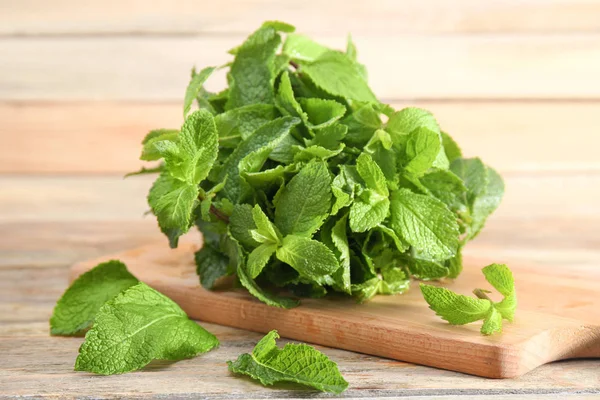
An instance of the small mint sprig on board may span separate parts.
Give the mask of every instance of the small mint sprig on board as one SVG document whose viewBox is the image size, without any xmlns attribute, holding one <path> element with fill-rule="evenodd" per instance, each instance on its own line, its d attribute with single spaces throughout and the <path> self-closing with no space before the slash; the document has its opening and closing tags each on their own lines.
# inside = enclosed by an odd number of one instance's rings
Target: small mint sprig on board
<svg viewBox="0 0 600 400">
<path fill-rule="evenodd" d="M 313 347 L 305 344 L 287 343 L 282 350 L 277 347 L 276 340 L 279 336 L 276 330 L 272 330 L 257 343 L 252 352 L 240 355 L 236 361 L 227 361 L 230 371 L 236 373 L 248 375 L 254 379 L 258 380 L 264 385 L 271 385 L 275 383 L 284 381 L 297 383 L 323 391 L 339 394 L 348 387 L 348 383 L 340 373 L 336 363 L 332 361 L 324 354 L 320 352 Z"/>
<path fill-rule="evenodd" d="M 496 303 L 487 295 L 490 291 L 478 288 L 473 291 L 477 298 L 460 295 L 445 288 L 422 284 L 420 286 L 422 294 L 432 310 L 439 316 L 453 325 L 463 325 L 480 320 L 484 320 L 481 330 L 481 334 L 488 335 L 502 331 L 502 319 L 513 321 L 517 302 L 516 293 L 514 287 L 514 280 L 511 270 L 504 264 L 492 264 L 482 269 L 482 271 L 487 281 L 504 297 L 502 301 Z"/>
</svg>

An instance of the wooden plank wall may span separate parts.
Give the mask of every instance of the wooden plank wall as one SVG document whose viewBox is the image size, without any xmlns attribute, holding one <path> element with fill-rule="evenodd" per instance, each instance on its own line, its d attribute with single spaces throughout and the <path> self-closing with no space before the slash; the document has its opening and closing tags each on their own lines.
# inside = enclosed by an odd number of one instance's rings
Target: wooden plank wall
<svg viewBox="0 0 600 400">
<path fill-rule="evenodd" d="M 360 58 L 369 68 L 371 85 L 381 98 L 397 106 L 413 104 L 432 109 L 445 129 L 456 136 L 468 154 L 480 156 L 503 172 L 568 171 L 599 171 L 597 148 L 600 143 L 600 2 L 596 0 L 506 0 L 494 2 L 475 0 L 412 0 L 332 1 L 230 0 L 203 2 L 195 0 L 157 0 L 150 2 L 131 0 L 86 1 L 68 0 L 0 0 L 0 150 L 0 173 L 21 174 L 123 173 L 138 167 L 139 139 L 151 128 L 180 126 L 181 118 L 180 106 L 191 66 L 216 65 L 229 59 L 224 51 L 241 42 L 246 34 L 267 19 L 284 19 L 319 40 L 342 48 L 347 32 L 351 32 L 358 46 Z M 222 74 L 208 85 L 217 88 L 223 84 Z"/>
</svg>

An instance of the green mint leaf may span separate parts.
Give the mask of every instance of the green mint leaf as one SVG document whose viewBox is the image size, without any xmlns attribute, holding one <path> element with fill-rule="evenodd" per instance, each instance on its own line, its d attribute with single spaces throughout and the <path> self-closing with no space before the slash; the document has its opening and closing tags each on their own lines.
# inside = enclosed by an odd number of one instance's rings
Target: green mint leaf
<svg viewBox="0 0 600 400">
<path fill-rule="evenodd" d="M 262 103 L 273 104 L 275 75 L 277 67 L 275 62 L 277 50 L 281 44 L 281 37 L 277 32 L 283 26 L 266 24 L 252 34 L 248 38 L 237 50 L 228 75 L 229 89 L 229 96 L 226 106 L 228 110 L 251 104 Z"/>
<path fill-rule="evenodd" d="M 167 140 L 175 142 L 179 134 L 179 130 L 167 129 L 160 129 L 158 130 L 154 130 L 148 133 L 143 142 L 143 147 L 142 152 L 140 156 L 140 160 L 147 161 L 154 161 L 162 159 L 162 154 L 155 148 L 155 143 L 160 141 Z"/>
<path fill-rule="evenodd" d="M 348 385 L 340 373 L 336 363 L 330 360 L 327 356 L 307 344 L 286 344 L 283 349 L 279 349 L 276 344 L 276 340 L 279 336 L 276 331 L 271 331 L 259 341 L 252 352 L 240 355 L 236 361 L 228 361 L 229 369 L 235 373 L 246 374 L 259 381 L 264 385 L 270 385 L 281 381 L 293 382 L 308 386 L 319 390 L 338 394 L 344 391 Z"/>
<path fill-rule="evenodd" d="M 279 244 L 281 239 L 281 235 L 277 231 L 277 229 L 262 210 L 259 205 L 255 205 L 252 211 L 253 219 L 256 225 L 256 230 L 253 231 L 262 239 L 259 240 L 253 235 L 258 242 L 263 243 L 268 243 Z"/>
<path fill-rule="evenodd" d="M 353 232 L 363 232 L 380 224 L 388 215 L 390 203 L 388 198 L 389 194 L 385 177 L 383 173 L 379 167 L 368 154 L 363 153 L 358 157 L 356 167 L 358 173 L 365 183 L 367 189 L 362 192 L 360 196 L 356 198 L 350 209 L 350 227 Z"/>
<path fill-rule="evenodd" d="M 104 303 L 112 299 L 124 290 L 138 283 L 137 279 L 129 273 L 125 265 L 116 259 L 100 264 L 78 277 L 68 288 L 57 302 L 50 320 L 51 335 L 74 335 L 78 334 L 91 326 L 98 311 Z"/>
<path fill-rule="evenodd" d="M 310 61 L 314 61 L 322 55 L 330 50 L 326 47 L 319 44 L 304 35 L 296 34 L 291 34 L 287 36 L 282 52 L 294 60 Z"/>
<path fill-rule="evenodd" d="M 422 176 L 420 179 L 421 184 L 435 197 L 447 205 L 451 210 L 456 211 L 460 210 L 466 206 L 465 202 L 466 190 L 467 190 L 461 178 L 460 178 L 452 172 L 448 170 L 434 170 Z"/>
<path fill-rule="evenodd" d="M 349 145 L 358 146 L 364 146 L 378 129 L 382 128 L 382 123 L 380 113 L 372 103 L 360 103 L 359 101 L 351 114 L 350 114 L 340 121 L 348 127 L 348 132 L 346 137 L 346 141 Z"/>
<path fill-rule="evenodd" d="M 397 171 L 396 169 L 397 159 L 396 152 L 392 150 L 393 143 L 390 134 L 381 129 L 377 129 L 365 147 L 365 151 L 370 155 L 380 168 L 388 181 L 388 184 L 393 184 L 396 180 Z"/>
<path fill-rule="evenodd" d="M 274 168 L 265 170 L 258 172 L 244 172 L 242 175 L 245 181 L 253 188 L 257 190 L 262 190 L 266 191 L 276 186 L 279 187 L 285 180 L 286 176 L 297 171 L 297 166 L 294 164 L 286 166 L 280 165 Z"/>
<path fill-rule="evenodd" d="M 148 202 L 157 218 L 160 227 L 163 233 L 169 238 L 170 246 L 174 248 L 177 247 L 179 237 L 188 231 L 192 222 L 192 213 L 198 203 L 199 190 L 197 185 L 193 185 L 174 178 L 167 173 L 162 172 L 151 188 L 148 197 Z"/>
<path fill-rule="evenodd" d="M 299 146 L 295 146 L 295 149 L 299 151 L 294 155 L 294 162 L 307 162 L 313 159 L 322 160 L 326 160 L 336 156 L 342 152 L 345 146 L 342 142 L 337 149 L 329 149 L 319 146 L 312 146 L 305 148 Z"/>
<path fill-rule="evenodd" d="M 462 271 L 463 267 L 462 262 L 462 250 L 459 246 L 456 256 L 446 260 L 445 265 L 449 270 L 448 274 L 448 278 L 454 279 L 458 277 Z"/>
<path fill-rule="evenodd" d="M 74 370 L 92 372 L 105 375 L 125 373 L 143 368 L 154 359 L 175 360 L 190 358 L 213 349 L 219 344 L 217 338 L 189 319 L 180 307 L 168 298 L 143 283 L 138 283 L 108 302 L 99 310 L 93 327 L 86 335 L 85 341 L 81 346 Z"/>
<path fill-rule="evenodd" d="M 391 295 L 401 293 L 403 293 L 409 289 L 410 285 L 410 278 L 403 269 L 392 264 L 385 267 L 381 269 L 382 280 L 381 280 L 379 289 L 379 293 L 386 295 Z"/>
<path fill-rule="evenodd" d="M 208 67 L 203 69 L 198 73 L 196 73 L 195 69 L 192 69 L 191 79 L 186 89 L 184 101 L 183 115 L 185 119 L 186 118 L 191 108 L 192 103 L 198 96 L 205 82 L 215 69 L 214 67 Z"/>
<path fill-rule="evenodd" d="M 467 190 L 467 205 L 472 209 L 474 203 L 476 198 L 484 194 L 486 190 L 488 182 L 488 172 L 486 167 L 479 158 L 474 158 L 470 159 L 457 159 L 453 161 L 449 169 L 460 178 L 462 179 Z"/>
<path fill-rule="evenodd" d="M 448 133 L 442 131 L 441 134 L 443 147 L 449 161 L 451 164 L 455 160 L 462 157 L 462 152 L 458 144 L 454 140 Z"/>
<path fill-rule="evenodd" d="M 501 313 L 496 310 L 496 308 L 492 308 L 488 314 L 484 319 L 484 322 L 481 328 L 481 333 L 485 335 L 490 335 L 494 333 L 498 333 L 502 332 L 502 317 Z"/>
<path fill-rule="evenodd" d="M 512 322 L 514 318 L 514 313 L 517 305 L 517 301 L 514 286 L 514 281 L 513 274 L 507 266 L 503 264 L 492 264 L 482 269 L 482 271 L 487 281 L 500 293 L 505 297 L 501 302 L 494 303 L 494 307 L 498 310 L 502 317 Z"/>
<path fill-rule="evenodd" d="M 365 189 L 359 197 L 355 199 L 350 208 L 350 227 L 353 232 L 364 232 L 377 226 L 386 218 L 389 213 L 390 205 L 389 199 L 370 189 Z"/>
<path fill-rule="evenodd" d="M 345 292 L 351 294 L 351 276 L 350 251 L 347 234 L 348 216 L 344 215 L 340 219 L 336 221 L 331 231 L 331 241 L 335 248 L 335 252 L 340 264 L 339 269 L 333 273 L 333 277 L 340 289 Z"/>
<path fill-rule="evenodd" d="M 295 31 L 295 27 L 293 25 L 280 21 L 276 20 L 273 20 L 269 21 L 265 21 L 262 26 L 263 28 L 267 27 L 271 27 L 277 31 L 287 33 L 292 33 Z"/>
<path fill-rule="evenodd" d="M 437 133 L 441 132 L 439 126 L 433 115 L 429 111 L 414 107 L 408 107 L 396 112 L 390 116 L 385 129 L 396 137 L 399 135 L 408 135 L 415 130 L 419 128 L 425 128 Z"/>
<path fill-rule="evenodd" d="M 334 51 L 329 51 L 320 55 L 318 58 L 311 62 L 302 61 L 300 71 L 307 76 L 317 87 L 334 96 L 338 96 L 346 99 L 373 103 L 377 103 L 378 101 L 363 77 L 360 68 L 350 59 L 345 54 Z"/>
<path fill-rule="evenodd" d="M 220 180 L 228 176 L 223 192 L 228 199 L 235 203 L 239 202 L 245 194 L 246 184 L 240 174 L 239 163 L 248 155 L 259 150 L 263 150 L 258 153 L 264 163 L 269 154 L 282 139 L 287 136 L 290 130 L 301 121 L 296 118 L 288 117 L 282 117 L 263 125 L 259 128 L 236 148 L 223 164 L 220 175 Z"/>
<path fill-rule="evenodd" d="M 331 283 L 331 279 L 329 275 L 335 272 L 340 266 L 333 252 L 321 242 L 300 236 L 292 235 L 288 235 L 283 240 L 282 246 L 277 249 L 276 255 L 279 260 L 286 263 L 295 269 L 302 276 L 321 284 Z"/>
<path fill-rule="evenodd" d="M 307 121 L 307 117 L 295 97 L 289 74 L 286 70 L 282 75 L 275 100 L 275 105 L 282 114 L 301 118 L 303 121 Z"/>
<path fill-rule="evenodd" d="M 248 292 L 259 300 L 268 305 L 276 307 L 289 309 L 298 306 L 298 302 L 292 299 L 275 295 L 266 291 L 259 287 L 255 281 L 250 276 L 241 256 L 241 250 L 238 244 L 238 256 L 236 257 L 237 261 L 237 268 L 236 270 L 239 281 L 248 291 Z"/>
<path fill-rule="evenodd" d="M 454 325 L 462 325 L 484 319 L 489 313 L 492 308 L 490 300 L 474 298 L 457 294 L 445 288 L 428 285 L 424 284 L 420 284 L 422 294 L 432 310 L 443 319 Z"/>
<path fill-rule="evenodd" d="M 343 172 L 341 172 L 332 180 L 331 190 L 334 198 L 334 202 L 332 206 L 331 215 L 336 215 L 339 211 L 341 209 L 351 204 L 354 193 L 352 192 L 354 191 L 346 192 L 348 185 L 345 177 Z"/>
<path fill-rule="evenodd" d="M 414 258 L 412 258 L 408 263 L 409 270 L 412 276 L 417 279 L 422 280 L 435 280 L 443 278 L 449 275 L 449 269 L 443 265 L 439 263 L 432 261 Z"/>
<path fill-rule="evenodd" d="M 234 206 L 233 211 L 230 217 L 229 229 L 233 238 L 237 240 L 242 245 L 247 249 L 253 249 L 261 244 L 253 238 L 251 232 L 257 228 L 253 214 L 253 208 L 248 204 L 239 204 Z"/>
<path fill-rule="evenodd" d="M 469 208 L 471 219 L 471 224 L 467 239 L 471 239 L 475 237 L 483 227 L 488 216 L 497 208 L 500 203 L 504 193 L 504 184 L 502 179 L 496 171 L 486 166 L 477 158 L 471 159 L 457 159 L 453 161 L 450 167 L 452 172 L 462 179 L 467 190 L 465 202 Z"/>
<path fill-rule="evenodd" d="M 323 147 L 329 149 L 336 149 L 340 147 L 340 146 L 345 144 L 340 142 L 345 138 L 348 130 L 347 126 L 341 123 L 337 122 L 333 124 L 318 130 L 313 130 L 314 137 L 311 141 L 307 141 L 307 145 L 314 145 Z"/>
<path fill-rule="evenodd" d="M 401 237 L 423 255 L 434 260 L 443 260 L 453 257 L 456 253 L 459 242 L 459 234 L 458 225 L 452 212 L 440 201 L 425 195 L 415 194 L 406 189 L 402 189 L 392 193 L 391 200 L 391 228 Z"/>
<path fill-rule="evenodd" d="M 497 208 L 501 202 L 504 194 L 504 183 L 500 175 L 496 171 L 489 167 L 487 167 L 488 180 L 484 194 L 477 197 L 473 202 L 471 214 L 472 220 L 470 238 L 474 238 L 482 229 L 487 219 Z"/>
<path fill-rule="evenodd" d="M 343 117 L 346 112 L 346 107 L 343 105 L 333 100 L 314 98 L 300 98 L 298 101 L 307 119 L 305 122 L 308 128 L 313 129 L 322 129 L 330 126 Z"/>
<path fill-rule="evenodd" d="M 262 271 L 267 264 L 271 257 L 277 249 L 278 245 L 273 243 L 263 243 L 252 251 L 249 255 L 247 261 L 247 268 L 248 276 L 252 279 L 256 278 Z"/>
<path fill-rule="evenodd" d="M 368 189 L 372 189 L 376 193 L 385 197 L 389 196 L 386 179 L 381 169 L 373 160 L 371 156 L 365 153 L 362 153 L 357 159 L 356 164 L 357 172 L 364 181 Z"/>
<path fill-rule="evenodd" d="M 320 227 L 330 211 L 331 205 L 331 178 L 326 163 L 318 161 L 312 161 L 302 168 L 299 173 L 290 180 L 279 196 L 275 212 L 275 224 L 284 236 L 290 234 L 310 236 Z"/>
<path fill-rule="evenodd" d="M 197 268 L 197 273 L 200 278 L 200 282 L 203 287 L 207 289 L 212 289 L 220 278 L 231 274 L 228 257 L 210 243 L 205 242 L 200 250 L 195 253 L 195 260 Z"/>
<path fill-rule="evenodd" d="M 426 128 L 421 127 L 416 129 L 409 134 L 406 147 L 406 154 L 407 162 L 404 167 L 405 171 L 416 176 L 420 176 L 432 167 L 441 148 L 440 138 L 439 134 Z"/>
<path fill-rule="evenodd" d="M 221 113 L 215 116 L 215 122 L 219 135 L 219 145 L 224 147 L 235 148 L 242 140 L 246 140 L 257 129 L 263 125 L 275 119 L 277 115 L 274 105 L 268 104 L 252 104 Z"/>
<path fill-rule="evenodd" d="M 348 34 L 347 39 L 347 41 L 346 54 L 350 60 L 356 61 L 357 59 L 357 50 L 355 45 L 350 34 Z"/>
<path fill-rule="evenodd" d="M 353 296 L 355 296 L 360 304 L 368 301 L 378 294 L 380 289 L 381 280 L 379 277 L 375 277 L 359 284 L 352 284 L 351 288 Z"/>
</svg>

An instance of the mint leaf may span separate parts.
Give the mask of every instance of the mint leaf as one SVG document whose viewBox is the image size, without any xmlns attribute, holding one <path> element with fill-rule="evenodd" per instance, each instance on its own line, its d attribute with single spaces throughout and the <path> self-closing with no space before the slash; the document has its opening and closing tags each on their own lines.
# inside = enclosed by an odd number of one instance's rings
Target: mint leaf
<svg viewBox="0 0 600 400">
<path fill-rule="evenodd" d="M 297 306 L 298 302 L 289 298 L 277 296 L 264 290 L 258 286 L 256 282 L 251 278 L 243 261 L 241 248 L 237 245 L 237 258 L 236 256 L 237 267 L 236 271 L 241 284 L 248 290 L 248 292 L 261 301 L 268 305 L 276 307 L 289 309 Z"/>
<path fill-rule="evenodd" d="M 177 247 L 179 237 L 188 231 L 192 222 L 192 212 L 197 205 L 199 192 L 198 187 L 174 178 L 167 173 L 163 172 L 155 182 L 150 190 L 148 197 L 148 202 L 157 218 L 162 231 L 169 238 L 170 246 L 174 248 Z"/>
<path fill-rule="evenodd" d="M 347 388 L 348 384 L 341 375 L 335 363 L 329 360 L 327 356 L 312 347 L 305 344 L 286 344 L 283 349 L 277 348 L 276 341 L 279 336 L 276 331 L 271 331 L 258 342 L 251 354 L 246 353 L 239 356 L 236 361 L 228 361 L 229 371 L 248 375 L 258 380 L 264 385 L 270 385 L 281 381 L 293 382 L 312 387 L 316 389 L 339 394 Z"/>
<path fill-rule="evenodd" d="M 226 255 L 212 245 L 205 242 L 200 250 L 195 253 L 195 260 L 197 267 L 197 274 L 199 275 L 201 284 L 205 289 L 212 289 L 217 281 L 224 276 L 229 275 L 229 261 Z"/>
<path fill-rule="evenodd" d="M 331 95 L 341 97 L 346 99 L 367 102 L 376 103 L 377 99 L 362 76 L 361 71 L 352 60 L 349 59 L 345 54 L 333 51 L 329 51 L 322 54 L 312 62 L 308 62 L 302 61 L 300 71 L 308 77 L 315 85 Z"/>
<path fill-rule="evenodd" d="M 417 128 L 409 134 L 406 147 L 406 154 L 407 162 L 404 168 L 405 171 L 414 175 L 420 176 L 430 169 L 436 159 L 441 147 L 440 137 L 439 134 L 426 128 Z"/>
<path fill-rule="evenodd" d="M 160 129 L 156 130 L 150 131 L 143 141 L 143 145 L 142 153 L 139 160 L 150 161 L 154 161 L 159 160 L 163 157 L 155 146 L 155 143 L 163 140 L 176 141 L 179 134 L 179 130 L 167 129 Z"/>
<path fill-rule="evenodd" d="M 420 182 L 429 190 L 432 195 L 440 200 L 448 206 L 451 210 L 456 211 L 466 207 L 465 201 L 466 191 L 467 190 L 462 180 L 452 172 L 448 170 L 432 170 L 420 178 Z"/>
<path fill-rule="evenodd" d="M 370 155 L 363 153 L 358 157 L 356 167 L 358 173 L 365 183 L 366 187 L 358 198 L 356 198 L 350 209 L 350 226 L 353 232 L 363 232 L 378 225 L 387 217 L 389 210 L 390 202 L 388 198 L 389 194 L 385 176 L 377 164 L 372 159 Z"/>
<path fill-rule="evenodd" d="M 81 346 L 74 370 L 92 372 L 105 375 L 118 374 L 141 369 L 154 359 L 179 360 L 192 357 L 210 350 L 219 344 L 217 338 L 189 319 L 178 305 L 163 295 L 143 283 L 138 283 L 108 302 L 99 310 L 93 327 L 86 335 L 85 341 Z"/>
<path fill-rule="evenodd" d="M 216 159 L 218 150 L 217 135 L 213 117 L 207 110 L 199 110 L 190 115 L 183 124 L 181 132 L 177 137 L 177 141 L 163 140 L 154 143 L 155 148 L 165 158 L 165 168 L 152 187 L 148 196 L 148 202 L 157 218 L 162 231 L 168 236 L 172 247 L 177 247 L 178 237 L 188 231 L 192 221 L 192 213 L 195 207 L 199 204 L 198 200 L 199 192 L 198 185 L 206 178 Z"/>
<path fill-rule="evenodd" d="M 281 117 L 263 125 L 259 128 L 236 148 L 223 164 L 219 178 L 221 180 L 228 176 L 223 192 L 228 199 L 235 203 L 239 202 L 245 195 L 246 185 L 243 179 L 240 175 L 239 165 L 241 161 L 251 153 L 259 154 L 262 161 L 265 162 L 269 154 L 275 147 L 289 132 L 292 128 L 300 122 L 298 119 L 290 117 Z"/>
<path fill-rule="evenodd" d="M 275 224 L 284 236 L 290 234 L 310 236 L 320 227 L 330 211 L 331 205 L 331 180 L 326 163 L 318 161 L 313 161 L 304 166 L 300 171 L 285 187 L 279 196 L 275 211 Z"/>
<path fill-rule="evenodd" d="M 247 139 L 257 129 L 263 125 L 275 119 L 277 115 L 274 106 L 270 104 L 251 104 L 222 113 L 215 116 L 215 122 L 219 135 L 219 145 L 223 147 L 234 148 L 243 140 Z"/>
<path fill-rule="evenodd" d="M 438 200 L 425 195 L 415 194 L 406 189 L 402 189 L 392 193 L 391 200 L 391 226 L 396 233 L 422 254 L 435 260 L 443 260 L 453 257 L 456 253 L 459 244 L 458 231 L 458 226 L 455 218 L 448 208 Z"/>
<path fill-rule="evenodd" d="M 248 276 L 253 279 L 257 277 L 261 272 L 277 249 L 277 244 L 271 243 L 263 243 L 249 254 L 247 262 L 247 268 Z"/>
<path fill-rule="evenodd" d="M 314 61 L 329 50 L 328 48 L 317 43 L 304 35 L 296 34 L 289 34 L 283 46 L 283 53 L 295 60 L 310 61 Z"/>
<path fill-rule="evenodd" d="M 498 173 L 490 167 L 487 167 L 488 182 L 487 183 L 484 194 L 477 197 L 473 202 L 471 216 L 472 220 L 470 237 L 473 238 L 481 231 L 487 219 L 498 207 L 504 195 L 504 182 Z"/>
<path fill-rule="evenodd" d="M 346 107 L 343 105 L 333 100 L 314 98 L 300 98 L 299 103 L 307 119 L 305 122 L 310 129 L 322 129 L 330 126 L 343 117 L 346 112 Z"/>
<path fill-rule="evenodd" d="M 439 316 L 453 325 L 461 325 L 474 322 L 485 318 L 489 313 L 492 307 L 491 301 L 484 299 L 479 299 L 457 294 L 447 289 L 424 284 L 420 284 L 422 294 L 432 310 Z"/>
<path fill-rule="evenodd" d="M 339 264 L 335 256 L 331 250 L 321 242 L 300 236 L 292 235 L 288 235 L 283 240 L 282 246 L 277 249 L 276 255 L 278 259 L 293 267 L 301 276 L 312 280 L 320 284 L 330 283 L 332 279 L 328 276 L 333 273 L 339 268 Z"/>
<path fill-rule="evenodd" d="M 260 242 L 255 240 L 251 232 L 256 229 L 256 223 L 254 222 L 253 209 L 249 204 L 240 204 L 234 206 L 233 211 L 230 217 L 229 229 L 232 236 L 247 249 L 252 249 L 260 245 Z"/>
<path fill-rule="evenodd" d="M 492 264 L 482 269 L 482 271 L 487 281 L 500 293 L 505 297 L 500 303 L 494 303 L 495 308 L 499 311 L 502 317 L 512 322 L 514 317 L 514 313 L 517 305 L 516 295 L 514 287 L 514 279 L 512 273 L 505 264 Z"/>
<path fill-rule="evenodd" d="M 263 26 L 255 32 L 237 49 L 235 59 L 231 65 L 228 80 L 230 88 L 226 109 L 232 109 L 250 104 L 263 103 L 273 103 L 274 93 L 274 84 L 276 68 L 276 52 L 281 43 L 281 36 L 277 33 L 278 27 L 268 26 Z"/>
<path fill-rule="evenodd" d="M 124 290 L 138 283 L 137 279 L 129 273 L 125 265 L 117 260 L 112 260 L 97 265 L 77 278 L 68 288 L 57 302 L 50 320 L 51 335 L 74 335 L 78 334 L 91 326 L 98 311 L 102 305 L 116 296 Z"/>
<path fill-rule="evenodd" d="M 441 134 L 443 147 L 449 161 L 451 164 L 455 160 L 462 157 L 462 152 L 459 146 L 450 135 L 442 131 Z"/>
<path fill-rule="evenodd" d="M 280 112 L 285 115 L 298 117 L 305 121 L 307 117 L 295 97 L 291 83 L 289 73 L 286 71 L 282 74 L 281 79 L 275 100 L 275 104 Z"/>
<path fill-rule="evenodd" d="M 430 306 L 440 317 L 454 325 L 460 325 L 480 320 L 484 320 L 481 330 L 481 334 L 488 335 L 502 331 L 502 319 L 513 321 L 515 311 L 517 304 L 513 275 L 506 265 L 498 264 L 492 264 L 482 269 L 485 279 L 505 297 L 501 302 L 493 302 L 487 295 L 489 291 L 475 288 L 474 293 L 478 298 L 474 298 L 457 294 L 447 289 L 421 284 L 421 290 L 425 299 Z"/>
<path fill-rule="evenodd" d="M 340 264 L 339 269 L 332 276 L 341 289 L 347 293 L 351 294 L 351 275 L 350 250 L 346 231 L 348 222 L 348 216 L 344 215 L 336 222 L 331 231 L 331 241 L 335 248 L 335 252 Z"/>
<path fill-rule="evenodd" d="M 502 332 L 502 315 L 498 312 L 496 308 L 492 308 L 488 314 L 484 319 L 484 322 L 481 329 L 481 333 L 485 335 L 490 335 L 496 333 Z"/>
<path fill-rule="evenodd" d="M 254 239 L 255 240 L 260 243 L 266 243 L 279 244 L 281 239 L 281 235 L 277 231 L 277 229 L 262 210 L 259 205 L 255 205 L 252 211 L 252 215 L 254 222 L 256 225 L 256 229 L 251 231 L 251 234 Z"/>
<path fill-rule="evenodd" d="M 198 96 L 205 82 L 215 69 L 214 67 L 208 67 L 203 69 L 197 74 L 194 67 L 192 70 L 191 79 L 186 90 L 184 101 L 183 115 L 185 119 L 186 118 L 191 108 L 192 103 Z"/>
<path fill-rule="evenodd" d="M 419 259 L 414 258 L 410 260 L 408 264 L 411 275 L 415 278 L 421 280 L 434 280 L 443 278 L 449 275 L 449 269 L 446 267 L 436 262 L 427 260 Z"/>
</svg>

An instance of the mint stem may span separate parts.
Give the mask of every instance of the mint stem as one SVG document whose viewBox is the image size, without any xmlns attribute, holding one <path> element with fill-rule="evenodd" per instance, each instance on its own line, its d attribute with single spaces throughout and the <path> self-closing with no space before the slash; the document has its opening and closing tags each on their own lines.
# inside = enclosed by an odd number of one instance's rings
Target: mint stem
<svg viewBox="0 0 600 400">
<path fill-rule="evenodd" d="M 478 298 L 487 300 L 492 301 L 492 300 L 488 295 L 487 297 L 486 291 L 485 291 L 482 289 L 474 289 L 473 292 Z"/>
<path fill-rule="evenodd" d="M 223 221 L 228 225 L 230 221 L 228 215 L 227 215 L 221 211 L 212 204 L 211 205 L 209 211 L 212 214 L 218 219 L 222 220 Z M 201 202 L 205 198 L 201 195 L 199 195 L 198 198 Z"/>
</svg>

